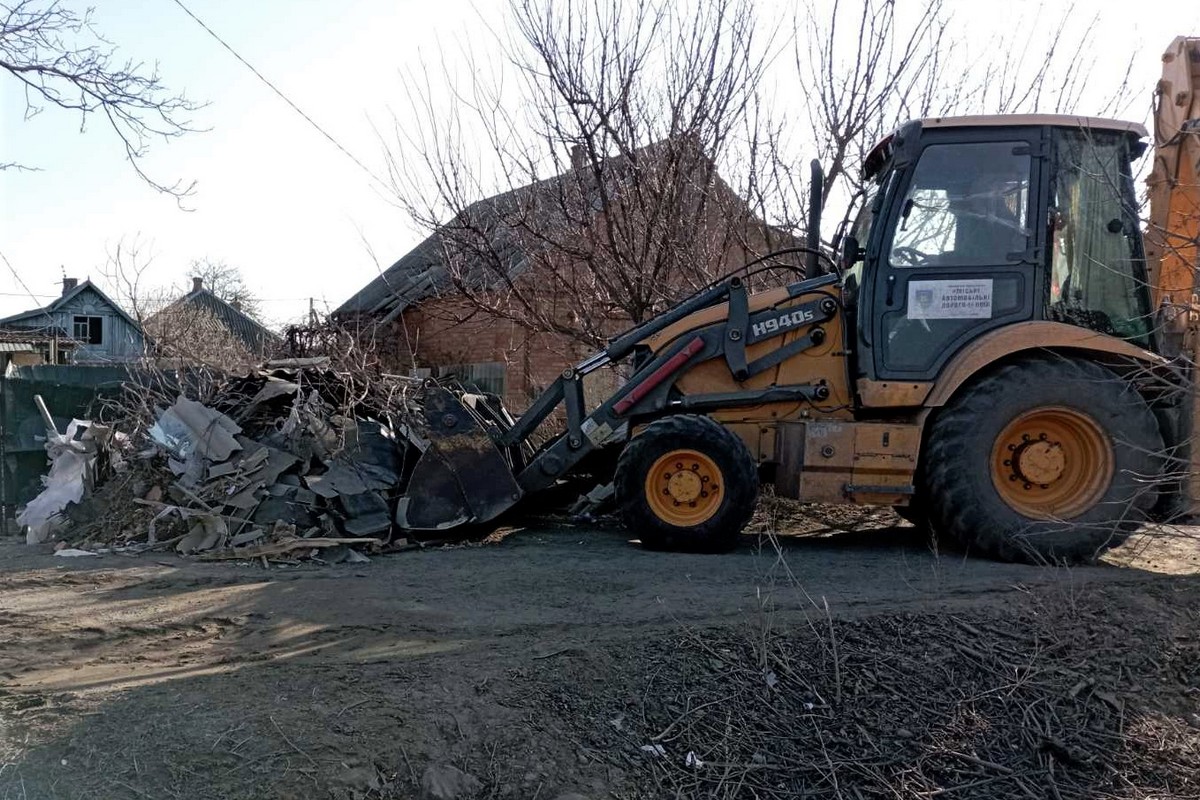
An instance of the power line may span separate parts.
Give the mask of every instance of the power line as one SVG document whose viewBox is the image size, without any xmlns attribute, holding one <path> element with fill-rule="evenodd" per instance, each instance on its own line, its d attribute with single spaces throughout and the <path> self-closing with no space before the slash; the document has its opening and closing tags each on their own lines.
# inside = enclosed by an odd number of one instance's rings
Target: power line
<svg viewBox="0 0 1200 800">
<path fill-rule="evenodd" d="M 12 272 L 12 277 L 17 278 L 17 282 L 20 286 L 29 296 L 32 301 L 37 302 L 37 297 L 25 283 L 13 265 L 8 262 L 8 257 L 4 253 L 0 252 L 0 259 L 4 259 L 4 265 L 8 267 L 8 271 Z M 14 291 L 6 291 L 5 296 L 18 297 L 25 296 Z M 53 295 L 41 295 L 45 298 Z"/>
<path fill-rule="evenodd" d="M 387 184 L 379 178 L 363 163 L 278 88 L 235 50 L 223 39 L 197 16 L 180 0 L 173 0 L 182 10 L 256 76 L 260 80 L 339 150 L 350 159 L 371 178 L 382 186 Z"/>
<path fill-rule="evenodd" d="M 19 274 L 11 264 L 2 251 L 0 251 L 0 258 L 26 293 L 33 301 L 38 308 L 43 310 L 48 320 L 53 324 L 53 317 L 46 311 L 42 307 L 43 305 L 29 288 Z M 10 296 L 21 296 L 15 293 Z"/>
</svg>

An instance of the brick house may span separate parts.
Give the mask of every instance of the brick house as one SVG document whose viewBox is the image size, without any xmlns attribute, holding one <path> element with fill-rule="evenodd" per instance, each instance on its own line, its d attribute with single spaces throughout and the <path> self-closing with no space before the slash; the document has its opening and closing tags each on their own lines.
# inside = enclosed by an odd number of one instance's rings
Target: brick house
<svg viewBox="0 0 1200 800">
<path fill-rule="evenodd" d="M 764 254 L 798 243 L 796 237 L 762 222 L 718 174 L 713 162 L 684 140 L 667 140 L 623 156 L 588 162 L 573 150 L 571 168 L 563 174 L 470 204 L 335 310 L 333 318 L 370 336 L 386 369 L 451 376 L 501 395 L 513 411 L 524 410 L 565 367 L 594 351 L 606 338 L 648 318 L 700 286 Z M 640 294 L 608 291 L 614 285 L 635 284 L 640 280 L 652 284 Z"/>
</svg>

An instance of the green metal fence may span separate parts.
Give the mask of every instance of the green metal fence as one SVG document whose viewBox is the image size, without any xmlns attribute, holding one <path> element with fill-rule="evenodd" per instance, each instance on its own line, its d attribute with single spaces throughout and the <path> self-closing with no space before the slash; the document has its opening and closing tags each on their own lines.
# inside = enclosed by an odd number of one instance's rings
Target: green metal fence
<svg viewBox="0 0 1200 800">
<path fill-rule="evenodd" d="M 41 394 L 61 432 L 73 418 L 86 418 L 94 401 L 101 397 L 118 395 L 129 378 L 128 367 L 109 366 L 51 365 L 23 366 L 10 365 L 0 380 L 0 501 L 6 510 L 27 502 L 41 490 L 40 477 L 46 472 L 45 428 L 34 402 L 34 396 Z"/>
</svg>

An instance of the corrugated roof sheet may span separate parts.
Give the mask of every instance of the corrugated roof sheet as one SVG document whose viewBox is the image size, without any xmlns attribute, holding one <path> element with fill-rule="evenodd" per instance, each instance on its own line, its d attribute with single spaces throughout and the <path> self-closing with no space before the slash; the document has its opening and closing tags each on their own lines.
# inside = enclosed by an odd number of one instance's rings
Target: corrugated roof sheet
<svg viewBox="0 0 1200 800">
<path fill-rule="evenodd" d="M 251 354 L 262 355 L 282 343 L 281 337 L 269 330 L 252 318 L 215 295 L 205 287 L 192 291 L 163 310 L 160 314 L 168 313 L 173 309 L 184 307 L 200 308 L 211 314 L 235 336 Z"/>
</svg>

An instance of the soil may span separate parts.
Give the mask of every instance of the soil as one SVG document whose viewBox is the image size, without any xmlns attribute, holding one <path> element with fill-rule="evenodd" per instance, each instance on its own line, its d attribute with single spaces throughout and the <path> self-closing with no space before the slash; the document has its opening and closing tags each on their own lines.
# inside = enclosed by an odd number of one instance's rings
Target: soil
<svg viewBox="0 0 1200 800">
<path fill-rule="evenodd" d="M 163 555 L 63 558 L 14 538 L 0 541 L 0 798 L 404 798 L 432 796 L 434 776 L 469 774 L 451 794 L 465 798 L 816 797 L 1200 797 L 1200 537 L 1192 530 L 1137 537 L 1096 566 L 1061 569 L 1004 564 L 944 552 L 888 514 L 859 517 L 789 509 L 805 536 L 747 537 L 737 552 L 714 556 L 648 552 L 617 530 L 559 525 L 512 529 L 478 543 L 394 554 L 353 565 L 208 563 Z M 758 520 L 760 530 L 781 518 L 778 509 Z"/>
</svg>

